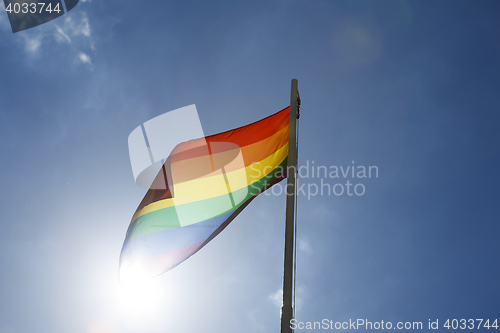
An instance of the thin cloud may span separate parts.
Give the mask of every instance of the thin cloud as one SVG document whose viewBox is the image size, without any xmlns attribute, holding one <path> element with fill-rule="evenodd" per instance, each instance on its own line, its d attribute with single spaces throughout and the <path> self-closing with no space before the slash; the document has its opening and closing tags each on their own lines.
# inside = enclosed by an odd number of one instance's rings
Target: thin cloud
<svg viewBox="0 0 500 333">
<path fill-rule="evenodd" d="M 90 65 L 91 65 L 91 57 L 88 55 L 82 52 L 83 53 L 79 53 L 78 57 L 82 63 L 86 63 Z"/>
<path fill-rule="evenodd" d="M 32 35 L 28 34 L 21 34 L 22 38 L 24 41 L 24 45 L 25 49 L 28 53 L 33 54 L 37 53 L 40 48 L 42 44 L 42 38 L 43 38 L 41 34 Z"/>
<path fill-rule="evenodd" d="M 40 50 L 45 47 L 53 48 L 55 43 L 68 48 L 66 51 L 72 52 L 77 62 L 89 65 L 92 65 L 92 59 L 91 54 L 95 55 L 96 49 L 90 22 L 86 12 L 81 11 L 68 13 L 65 17 L 48 24 L 42 28 L 38 27 L 34 27 L 28 31 L 19 33 L 19 39 L 24 44 L 24 48 L 28 55 L 37 57 L 41 55 Z M 0 27 L 8 29 L 9 25 L 8 20 L 5 20 L 0 14 Z M 47 31 L 52 23 L 52 32 Z"/>
<path fill-rule="evenodd" d="M 81 11 L 79 17 L 75 18 L 75 16 L 67 16 L 64 20 L 64 29 L 74 36 L 83 36 L 91 38 L 91 30 L 89 20 L 85 11 Z"/>
<path fill-rule="evenodd" d="M 40 38 L 28 38 L 26 42 L 26 48 L 31 52 L 35 52 L 39 49 L 41 45 L 41 41 Z"/>
<path fill-rule="evenodd" d="M 283 290 L 281 289 L 276 292 L 270 295 L 269 298 L 273 303 L 276 307 L 281 308 L 283 303 Z"/>
<path fill-rule="evenodd" d="M 56 26 L 57 33 L 55 37 L 57 42 L 62 43 L 64 42 L 71 43 L 71 38 L 58 26 Z"/>
<path fill-rule="evenodd" d="M 306 239 L 298 239 L 297 241 L 298 249 L 303 252 L 307 254 L 312 254 L 313 252 L 310 242 Z"/>
</svg>

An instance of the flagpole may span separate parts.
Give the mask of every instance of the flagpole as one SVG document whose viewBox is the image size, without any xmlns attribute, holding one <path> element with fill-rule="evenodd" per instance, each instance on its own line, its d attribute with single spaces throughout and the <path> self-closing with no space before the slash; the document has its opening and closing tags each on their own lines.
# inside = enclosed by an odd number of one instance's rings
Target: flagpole
<svg viewBox="0 0 500 333">
<path fill-rule="evenodd" d="M 294 217 L 295 195 L 295 179 L 297 167 L 296 165 L 297 153 L 296 126 L 296 122 L 300 100 L 298 96 L 298 81 L 294 78 L 291 82 L 290 112 L 289 123 L 289 136 L 288 159 L 287 177 L 286 216 L 285 233 L 284 266 L 283 293 L 283 301 L 281 323 L 281 333 L 291 333 L 292 331 L 290 322 L 293 318 L 294 312 L 292 307 L 294 275 L 294 240 L 295 222 Z"/>
</svg>

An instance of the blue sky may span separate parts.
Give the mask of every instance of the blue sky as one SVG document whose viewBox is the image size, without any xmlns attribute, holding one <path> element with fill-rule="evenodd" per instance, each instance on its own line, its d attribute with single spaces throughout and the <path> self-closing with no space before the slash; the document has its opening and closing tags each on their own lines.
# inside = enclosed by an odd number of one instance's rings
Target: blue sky
<svg viewBox="0 0 500 333">
<path fill-rule="evenodd" d="M 0 4 L 0 146 L 1 162 L 0 259 L 0 332 L 152 333 L 159 332 L 279 332 L 279 306 L 276 301 L 282 282 L 285 197 L 261 195 L 208 246 L 178 267 L 133 291 L 118 287 L 118 258 L 128 223 L 145 191 L 135 185 L 128 155 L 127 136 L 135 127 L 159 114 L 195 103 L 206 135 L 254 122 L 289 105 L 290 80 L 297 77 L 302 101 L 300 125 L 300 165 L 349 166 L 378 166 L 378 179 L 323 179 L 329 183 L 361 183 L 367 188 L 363 196 L 299 196 L 296 317 L 300 321 L 364 319 L 395 322 L 439 320 L 441 328 L 446 319 L 500 319 L 499 209 L 500 115 L 500 5 L 494 1 L 212 1 L 167 1 L 150 3 L 83 0 L 70 13 L 44 25 L 12 35 L 4 8 Z M 320 184 L 320 179 L 301 179 L 303 184 Z"/>
</svg>

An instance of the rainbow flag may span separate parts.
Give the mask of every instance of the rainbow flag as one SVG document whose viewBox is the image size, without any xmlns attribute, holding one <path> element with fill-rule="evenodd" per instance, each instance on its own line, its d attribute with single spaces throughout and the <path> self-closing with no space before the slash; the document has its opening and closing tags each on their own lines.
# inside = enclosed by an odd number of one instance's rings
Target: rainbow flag
<svg viewBox="0 0 500 333">
<path fill-rule="evenodd" d="M 289 131 L 289 106 L 275 114 L 251 124 L 218 134 L 182 143 L 176 146 L 168 158 L 133 216 L 127 232 L 120 256 L 120 280 L 122 284 L 134 280 L 152 277 L 170 270 L 197 252 L 217 235 L 259 194 L 286 177 Z"/>
</svg>

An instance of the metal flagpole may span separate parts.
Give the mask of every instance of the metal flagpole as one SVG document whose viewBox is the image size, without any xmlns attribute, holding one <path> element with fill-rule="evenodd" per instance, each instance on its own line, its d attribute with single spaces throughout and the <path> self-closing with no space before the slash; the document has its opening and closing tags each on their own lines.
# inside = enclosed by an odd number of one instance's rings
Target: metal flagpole
<svg viewBox="0 0 500 333">
<path fill-rule="evenodd" d="M 290 323 L 294 314 L 292 301 L 293 297 L 294 269 L 294 236 L 295 222 L 294 217 L 295 195 L 295 181 L 297 166 L 297 160 L 296 120 L 298 113 L 298 107 L 300 104 L 300 98 L 298 92 L 298 81 L 294 78 L 291 82 L 290 112 L 289 129 L 288 166 L 287 171 L 286 221 L 285 230 L 284 276 L 283 283 L 283 301 L 281 323 L 281 333 L 291 333 L 292 331 Z"/>
</svg>

